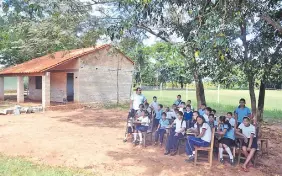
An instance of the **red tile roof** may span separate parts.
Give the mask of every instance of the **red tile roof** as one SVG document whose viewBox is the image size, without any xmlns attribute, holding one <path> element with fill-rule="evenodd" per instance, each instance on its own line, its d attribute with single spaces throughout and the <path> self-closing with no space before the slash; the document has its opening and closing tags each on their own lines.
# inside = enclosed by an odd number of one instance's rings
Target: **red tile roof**
<svg viewBox="0 0 282 176">
<path fill-rule="evenodd" d="M 14 66 L 9 67 L 0 71 L 0 75 L 24 74 L 35 73 L 41 73 L 46 71 L 59 65 L 80 57 L 100 50 L 112 46 L 108 44 L 100 46 L 87 48 L 86 48 L 64 51 L 60 51 L 37 58 L 28 61 Z M 121 54 L 125 56 L 128 60 L 134 64 L 134 62 L 120 51 L 118 50 Z"/>
</svg>

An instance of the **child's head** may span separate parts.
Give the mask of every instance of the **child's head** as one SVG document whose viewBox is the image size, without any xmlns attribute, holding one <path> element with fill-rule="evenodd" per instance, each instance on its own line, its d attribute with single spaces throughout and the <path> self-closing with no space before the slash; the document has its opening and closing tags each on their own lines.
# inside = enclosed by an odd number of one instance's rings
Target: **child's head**
<svg viewBox="0 0 282 176">
<path fill-rule="evenodd" d="M 183 117 L 183 112 L 179 111 L 178 110 L 177 117 L 180 121 Z"/>
<path fill-rule="evenodd" d="M 250 125 L 250 118 L 248 117 L 244 117 L 243 119 L 243 123 L 246 127 Z"/>
<path fill-rule="evenodd" d="M 227 120 L 225 116 L 220 116 L 219 119 L 220 123 L 225 123 L 226 119 Z"/>
<path fill-rule="evenodd" d="M 214 114 L 209 114 L 208 119 L 209 117 L 209 122 L 214 122 Z"/>
<path fill-rule="evenodd" d="M 241 107 L 245 107 L 246 101 L 244 98 L 241 98 L 239 101 L 239 106 Z"/>
<path fill-rule="evenodd" d="M 181 95 L 177 95 L 177 100 L 181 100 Z"/>
<path fill-rule="evenodd" d="M 186 107 L 186 111 L 188 112 L 191 111 L 191 105 L 189 103 Z"/>
<path fill-rule="evenodd" d="M 157 97 L 155 95 L 153 98 L 154 103 L 155 102 L 157 101 Z"/>
<path fill-rule="evenodd" d="M 187 105 L 191 105 L 191 100 L 188 100 L 187 103 Z"/>
<path fill-rule="evenodd" d="M 206 115 L 210 115 L 212 110 L 210 107 L 206 107 L 205 109 L 205 113 Z"/>
<path fill-rule="evenodd" d="M 173 103 L 172 108 L 174 111 L 177 106 L 176 105 L 176 104 L 174 104 Z"/>
<path fill-rule="evenodd" d="M 139 87 L 137 87 L 136 90 L 136 94 L 140 95 L 142 93 L 142 89 Z"/>
<path fill-rule="evenodd" d="M 169 112 L 170 110 L 170 108 L 168 107 L 166 107 L 165 112 Z"/>
<path fill-rule="evenodd" d="M 201 108 L 203 111 L 206 107 L 206 104 L 204 103 L 201 104 Z"/>
<path fill-rule="evenodd" d="M 203 116 L 198 116 L 196 120 L 197 120 L 197 124 L 202 125 L 204 122 L 205 124 L 205 120 Z"/>
<path fill-rule="evenodd" d="M 167 115 L 164 111 L 162 114 L 162 119 L 165 120 L 167 116 Z"/>
<path fill-rule="evenodd" d="M 180 107 L 183 108 L 185 107 L 185 102 L 181 102 Z"/>
<path fill-rule="evenodd" d="M 212 109 L 211 112 L 211 114 L 215 115 L 216 114 L 216 110 L 214 109 Z"/>
<path fill-rule="evenodd" d="M 146 110 L 149 106 L 149 103 L 145 103 L 145 108 Z"/>
<path fill-rule="evenodd" d="M 142 111 L 144 108 L 144 104 L 140 104 L 139 107 L 140 110 Z"/>
<path fill-rule="evenodd" d="M 177 108 L 174 109 L 175 114 L 177 114 L 179 111 L 179 109 Z"/>
<path fill-rule="evenodd" d="M 161 110 L 163 107 L 163 105 L 161 104 L 158 105 L 158 110 Z"/>
<path fill-rule="evenodd" d="M 145 111 L 143 110 L 141 110 L 141 116 L 145 116 Z"/>
<path fill-rule="evenodd" d="M 227 114 L 227 118 L 230 119 L 231 119 L 233 114 L 231 113 L 233 112 L 228 112 Z"/>
<path fill-rule="evenodd" d="M 142 111 L 144 112 L 144 116 L 149 116 L 149 112 L 147 111 Z"/>
<path fill-rule="evenodd" d="M 200 115 L 198 111 L 194 111 L 193 114 L 193 119 L 196 120 L 199 115 L 200 117 Z"/>
</svg>

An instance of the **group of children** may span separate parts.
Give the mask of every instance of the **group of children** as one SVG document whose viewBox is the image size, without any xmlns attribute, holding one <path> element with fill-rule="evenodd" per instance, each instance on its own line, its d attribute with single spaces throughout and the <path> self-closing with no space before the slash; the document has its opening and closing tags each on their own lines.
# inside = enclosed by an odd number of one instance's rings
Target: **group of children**
<svg viewBox="0 0 282 176">
<path fill-rule="evenodd" d="M 155 130 L 155 145 L 163 146 L 164 134 L 170 129 L 166 144 L 166 150 L 164 154 L 173 156 L 176 155 L 178 143 L 180 139 L 185 137 L 186 132 L 193 132 L 197 135 L 188 135 L 187 138 L 185 150 L 188 157 L 187 162 L 194 161 L 195 146 L 202 147 L 206 147 L 210 146 L 211 140 L 214 136 L 212 136 L 212 129 L 215 128 L 216 134 L 217 140 L 218 138 L 220 162 L 224 164 L 223 153 L 224 149 L 228 154 L 230 158 L 230 164 L 234 166 L 234 157 L 231 151 L 231 148 L 236 145 L 236 137 L 237 135 L 244 139 L 242 146 L 243 153 L 247 158 L 242 168 L 246 172 L 248 171 L 247 166 L 251 164 L 251 160 L 254 155 L 257 148 L 256 129 L 250 122 L 251 112 L 245 105 L 245 100 L 240 98 L 239 105 L 234 112 L 234 117 L 232 112 L 228 112 L 225 116 L 221 116 L 217 119 L 216 114 L 216 110 L 212 109 L 204 104 L 203 103 L 198 111 L 194 110 L 191 104 L 191 100 L 188 100 L 186 105 L 181 99 L 181 95 L 178 95 L 176 100 L 170 109 L 169 107 L 163 109 L 163 105 L 157 102 L 157 97 L 153 97 L 153 101 L 151 104 L 145 103 L 145 105 L 140 104 L 139 109 L 131 120 L 131 122 L 135 119 L 140 121 L 140 125 L 134 125 L 128 122 L 128 133 L 133 133 L 134 138 L 133 142 L 137 145 L 137 134 L 139 134 L 139 143 L 142 144 L 142 132 L 146 132 Z M 127 140 L 127 135 L 125 140 Z"/>
</svg>

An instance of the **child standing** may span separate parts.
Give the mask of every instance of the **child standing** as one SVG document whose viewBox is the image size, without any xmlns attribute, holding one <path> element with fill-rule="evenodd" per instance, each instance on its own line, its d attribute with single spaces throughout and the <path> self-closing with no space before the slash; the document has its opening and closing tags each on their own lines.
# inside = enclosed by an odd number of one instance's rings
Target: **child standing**
<svg viewBox="0 0 282 176">
<path fill-rule="evenodd" d="M 156 112 L 156 116 L 154 120 L 154 127 L 157 127 L 159 123 L 159 121 L 162 117 L 163 109 L 162 110 L 163 106 L 164 105 L 160 104 L 158 106 L 158 110 Z"/>
<path fill-rule="evenodd" d="M 221 125 L 220 131 L 217 133 L 223 137 L 219 140 L 219 151 L 220 161 L 223 165 L 224 164 L 223 155 L 223 147 L 228 154 L 230 158 L 230 164 L 233 165 L 234 165 L 234 156 L 233 156 L 231 151 L 230 148 L 231 147 L 235 145 L 235 133 L 234 129 L 226 118 L 225 116 L 220 116 L 219 121 Z"/>
<path fill-rule="evenodd" d="M 210 144 L 212 136 L 211 129 L 209 125 L 205 121 L 204 117 L 202 116 L 198 116 L 197 118 L 197 122 L 194 127 L 196 128 L 197 132 L 197 136 L 188 136 L 186 144 L 186 150 L 185 148 L 186 154 L 190 157 L 184 161 L 188 162 L 192 161 L 194 160 L 195 148 L 194 146 L 203 147 L 208 147 Z"/>
<path fill-rule="evenodd" d="M 179 107 L 182 101 L 181 99 L 181 95 L 177 95 L 177 100 L 173 103 L 178 107 Z"/>
<path fill-rule="evenodd" d="M 170 120 L 166 119 L 166 115 L 167 116 L 165 112 L 163 112 L 162 115 L 162 119 L 160 119 L 158 127 L 155 133 L 155 144 L 156 146 L 159 138 L 160 136 L 160 145 L 161 147 L 163 143 L 163 139 L 165 132 L 166 134 L 166 129 L 169 125 L 169 121 Z"/>
<path fill-rule="evenodd" d="M 209 107 L 206 107 L 205 110 L 203 117 L 204 117 L 206 122 L 209 122 L 209 115 L 211 114 L 211 110 L 213 110 Z M 201 113 L 200 114 L 201 116 Z"/>
<path fill-rule="evenodd" d="M 164 155 L 172 154 L 170 155 L 172 156 L 176 155 L 177 146 L 179 139 L 183 137 L 185 132 L 186 124 L 186 123 L 183 119 L 183 113 L 180 111 L 177 112 L 177 117 L 174 121 L 174 122 L 172 123 L 176 125 L 175 130 L 173 129 L 171 130 L 166 146 L 166 153 L 165 151 Z"/>
<path fill-rule="evenodd" d="M 242 170 L 248 173 L 247 166 L 251 160 L 254 155 L 256 151 L 258 146 L 257 143 L 255 125 L 254 127 L 251 123 L 250 125 L 250 118 L 248 117 L 244 117 L 243 119 L 243 123 L 240 124 L 238 128 L 239 128 L 237 132 L 239 134 L 240 134 L 239 130 L 241 130 L 243 135 L 244 135 L 245 139 L 242 145 L 243 154 L 247 157 L 246 158 L 244 165 L 243 163 Z"/>
<path fill-rule="evenodd" d="M 156 113 L 158 109 L 158 105 L 159 105 L 157 101 L 157 97 L 155 95 L 153 98 L 153 101 L 150 105 L 151 109 L 152 108 Z"/>
<path fill-rule="evenodd" d="M 228 112 L 227 114 L 227 118 L 226 118 L 229 122 L 233 128 L 236 128 L 236 121 L 232 114 L 232 112 Z"/>
<path fill-rule="evenodd" d="M 195 110 L 194 109 L 191 104 L 191 100 L 189 100 L 186 102 L 188 103 L 186 104 L 191 106 L 191 111 Z"/>
<path fill-rule="evenodd" d="M 191 105 L 187 105 L 186 108 L 186 112 L 184 112 L 184 119 L 187 123 L 187 128 L 193 127 L 194 125 L 192 121 L 194 120 L 192 120 L 193 112 L 191 110 Z"/>
<path fill-rule="evenodd" d="M 239 105 L 235 110 L 234 114 L 235 118 L 237 121 L 237 126 L 238 126 L 243 122 L 243 118 L 246 117 L 252 118 L 251 117 L 251 112 L 249 108 L 247 107 L 246 106 L 246 102 L 244 98 L 241 98 L 239 101 Z"/>
<path fill-rule="evenodd" d="M 206 104 L 204 103 L 202 103 L 200 109 L 198 111 L 201 116 L 203 116 L 205 114 Z"/>
<path fill-rule="evenodd" d="M 137 134 L 139 134 L 139 144 L 142 144 L 142 132 L 147 132 L 150 122 L 150 120 L 148 116 L 149 115 L 148 112 L 142 111 L 141 115 L 138 119 L 138 121 L 142 122 L 141 123 L 140 125 L 136 127 L 135 133 L 132 135 L 134 135 L 134 139 L 133 143 L 137 144 Z"/>
</svg>

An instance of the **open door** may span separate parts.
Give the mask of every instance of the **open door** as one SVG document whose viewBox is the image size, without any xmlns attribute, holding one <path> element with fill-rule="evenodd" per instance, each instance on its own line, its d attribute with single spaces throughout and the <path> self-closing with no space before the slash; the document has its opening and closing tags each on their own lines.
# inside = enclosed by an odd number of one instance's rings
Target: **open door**
<svg viewBox="0 0 282 176">
<path fill-rule="evenodd" d="M 68 102 L 73 101 L 74 101 L 74 73 L 67 73 L 67 100 Z"/>
</svg>

